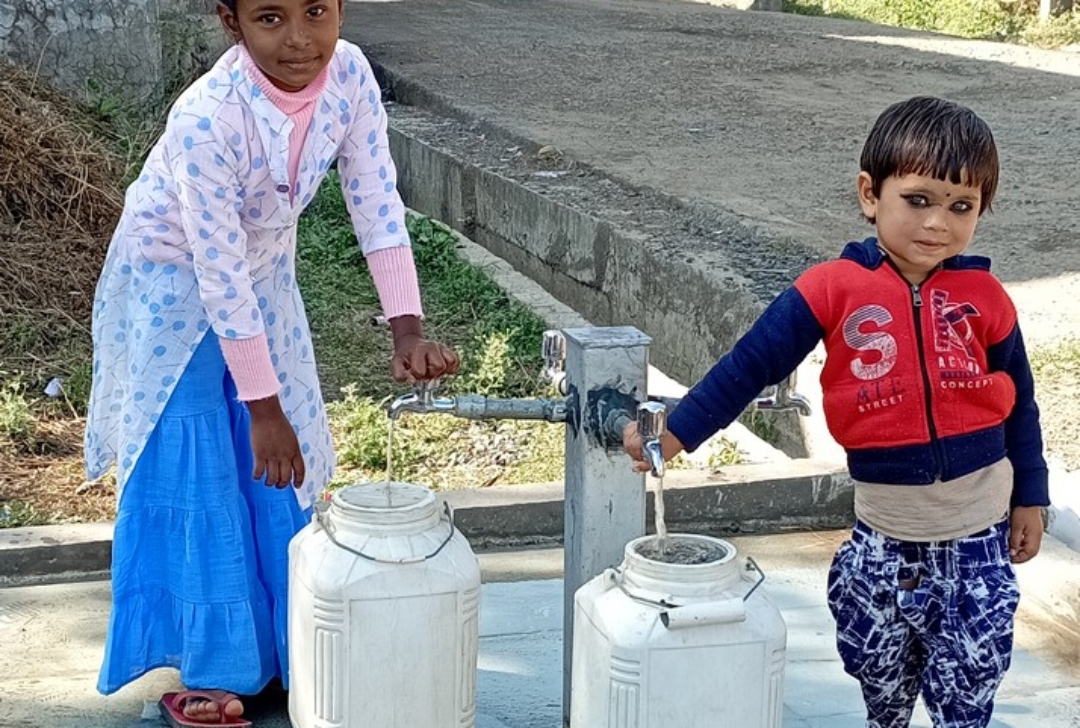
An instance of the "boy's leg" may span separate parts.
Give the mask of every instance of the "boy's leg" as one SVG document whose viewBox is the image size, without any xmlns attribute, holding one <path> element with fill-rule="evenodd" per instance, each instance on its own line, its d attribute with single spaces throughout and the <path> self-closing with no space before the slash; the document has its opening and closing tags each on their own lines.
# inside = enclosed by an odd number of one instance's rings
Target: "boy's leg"
<svg viewBox="0 0 1080 728">
<path fill-rule="evenodd" d="M 924 635 L 927 660 L 922 686 L 923 696 L 936 728 L 983 728 L 991 722 L 995 694 L 1010 664 L 1013 636 L 1013 619 L 1019 600 L 1019 591 L 1008 551 L 1006 522 L 974 536 L 929 547 L 927 551 L 928 581 L 923 611 L 930 620 L 928 632 Z"/>
<path fill-rule="evenodd" d="M 900 565 L 899 543 L 874 532 L 858 523 L 851 540 L 843 544 L 835 556 L 829 575 L 829 605 L 837 624 L 837 645 L 845 670 L 860 682 L 867 711 L 867 728 L 907 728 L 918 695 L 922 661 L 920 648 L 909 626 L 896 608 L 897 576 Z"/>
</svg>

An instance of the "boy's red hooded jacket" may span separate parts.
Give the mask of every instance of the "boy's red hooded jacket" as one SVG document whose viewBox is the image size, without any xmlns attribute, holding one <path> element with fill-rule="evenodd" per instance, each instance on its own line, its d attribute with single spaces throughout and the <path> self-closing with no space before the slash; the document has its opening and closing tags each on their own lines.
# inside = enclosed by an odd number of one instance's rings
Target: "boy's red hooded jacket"
<svg viewBox="0 0 1080 728">
<path fill-rule="evenodd" d="M 831 434 L 846 449 L 851 475 L 859 481 L 917 485 L 957 478 L 1008 457 L 1014 467 L 1013 505 L 1048 505 L 1047 472 L 1031 374 L 1014 306 L 998 280 L 990 274 L 988 258 L 962 255 L 947 260 L 919 286 L 910 285 L 878 248 L 876 238 L 847 245 L 839 259 L 812 267 L 770 305 L 753 327 L 683 400 L 669 417 L 669 427 L 689 451 L 732 422 L 764 387 L 783 380 L 823 338 L 828 356 L 822 374 L 825 414 Z"/>
</svg>

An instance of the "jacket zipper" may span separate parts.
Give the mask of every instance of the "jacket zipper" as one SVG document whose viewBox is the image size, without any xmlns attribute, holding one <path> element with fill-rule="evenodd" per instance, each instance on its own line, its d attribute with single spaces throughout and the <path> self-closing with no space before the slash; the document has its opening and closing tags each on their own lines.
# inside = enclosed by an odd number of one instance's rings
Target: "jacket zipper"
<svg viewBox="0 0 1080 728">
<path fill-rule="evenodd" d="M 930 442 L 934 457 L 935 479 L 940 479 L 942 475 L 944 458 L 935 425 L 932 406 L 932 387 L 927 364 L 921 324 L 921 310 L 923 306 L 922 288 L 936 271 L 932 271 L 921 284 L 910 284 L 891 260 L 886 257 L 886 261 L 910 288 L 912 298 L 914 322 L 920 374 L 923 381 L 927 423 L 929 432 Z"/>
</svg>

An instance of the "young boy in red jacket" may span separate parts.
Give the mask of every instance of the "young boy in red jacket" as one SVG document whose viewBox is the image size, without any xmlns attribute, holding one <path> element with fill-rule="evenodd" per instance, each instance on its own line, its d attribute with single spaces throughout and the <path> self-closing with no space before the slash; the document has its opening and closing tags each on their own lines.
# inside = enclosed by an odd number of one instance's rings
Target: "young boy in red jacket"
<svg viewBox="0 0 1080 728">
<path fill-rule="evenodd" d="M 938 98 L 916 97 L 889 107 L 880 115 L 864 146 L 857 183 L 860 207 L 878 236 L 846 246 L 839 259 L 810 268 L 769 306 L 757 322 L 670 413 L 662 450 L 668 459 L 682 450 L 691 451 L 732 422 L 764 387 L 784 380 L 823 338 L 828 356 L 821 377 L 827 423 L 835 440 L 845 448 L 855 491 L 855 527 L 834 558 L 828 579 L 828 603 L 837 623 L 837 643 L 846 671 L 860 681 L 871 728 L 906 726 L 920 691 L 936 728 L 975 728 L 989 725 L 995 693 L 1010 663 L 1014 615 L 1019 595 L 1013 567 L 1038 553 L 1043 529 L 1042 508 L 1048 505 L 1047 470 L 1031 372 L 1013 303 L 983 257 L 964 255 L 982 213 L 990 208 L 998 184 L 998 155 L 989 126 L 970 109 Z M 635 424 L 624 431 L 624 446 L 639 471 L 647 470 Z"/>
</svg>

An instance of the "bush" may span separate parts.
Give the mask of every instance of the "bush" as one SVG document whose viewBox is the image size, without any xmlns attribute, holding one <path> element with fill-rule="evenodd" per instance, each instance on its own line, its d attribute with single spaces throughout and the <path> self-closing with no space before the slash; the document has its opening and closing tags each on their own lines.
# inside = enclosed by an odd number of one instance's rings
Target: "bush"
<svg viewBox="0 0 1080 728">
<path fill-rule="evenodd" d="M 1039 20 L 1039 0 L 785 0 L 784 12 L 812 15 L 826 15 L 867 21 L 899 27 L 939 32 L 966 38 L 1017 41 L 1045 47 L 1054 47 L 1080 42 L 1080 14 L 1075 10 L 1044 22 Z"/>
</svg>

